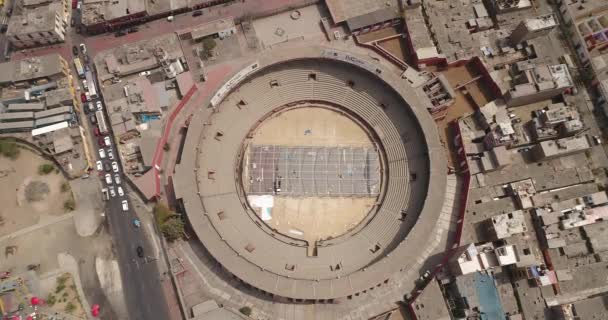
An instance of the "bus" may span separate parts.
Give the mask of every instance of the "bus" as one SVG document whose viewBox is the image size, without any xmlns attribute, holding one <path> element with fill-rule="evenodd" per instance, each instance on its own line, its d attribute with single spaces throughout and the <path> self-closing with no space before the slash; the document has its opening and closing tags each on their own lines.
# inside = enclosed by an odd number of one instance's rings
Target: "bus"
<svg viewBox="0 0 608 320">
<path fill-rule="evenodd" d="M 103 111 L 96 111 L 95 116 L 96 116 L 98 128 L 101 135 L 105 135 L 109 133 L 104 116 Z"/>
<path fill-rule="evenodd" d="M 76 69 L 77 73 L 79 77 L 79 78 L 83 79 L 85 76 L 84 70 L 81 62 L 79 58 L 75 58 L 73 62 Z"/>
<path fill-rule="evenodd" d="M 96 90 L 95 82 L 91 72 L 89 71 L 85 72 L 88 89 L 88 92 L 91 99 L 97 99 L 98 97 Z"/>
</svg>

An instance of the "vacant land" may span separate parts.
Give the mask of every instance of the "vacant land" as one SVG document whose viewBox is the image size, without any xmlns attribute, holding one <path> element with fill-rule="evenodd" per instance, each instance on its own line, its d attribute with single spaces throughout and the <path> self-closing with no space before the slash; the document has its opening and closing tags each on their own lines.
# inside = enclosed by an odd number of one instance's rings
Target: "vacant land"
<svg viewBox="0 0 608 320">
<path fill-rule="evenodd" d="M 272 219 L 265 222 L 277 230 L 281 233 L 292 237 L 306 240 L 313 244 L 318 240 L 332 238 L 342 235 L 353 228 L 364 219 L 375 202 L 376 198 L 297 198 L 275 197 L 272 212 Z"/>
<path fill-rule="evenodd" d="M 65 214 L 64 202 L 71 198 L 71 191 L 61 187 L 67 182 L 63 176 L 55 170 L 43 175 L 39 174 L 39 169 L 42 164 L 48 164 L 46 160 L 30 151 L 22 149 L 15 160 L 0 156 L 0 184 L 2 188 L 0 195 L 0 201 L 2 205 L 0 209 L 0 236 L 6 235 L 21 229 L 38 223 L 47 218 Z"/>
</svg>

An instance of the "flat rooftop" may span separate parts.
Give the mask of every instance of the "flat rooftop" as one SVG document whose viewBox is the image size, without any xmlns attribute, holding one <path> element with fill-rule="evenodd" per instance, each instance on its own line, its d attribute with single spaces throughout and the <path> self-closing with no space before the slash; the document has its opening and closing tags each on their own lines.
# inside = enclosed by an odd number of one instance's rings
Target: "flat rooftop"
<svg viewBox="0 0 608 320">
<path fill-rule="evenodd" d="M 335 23 L 339 23 L 356 17 L 365 15 L 389 7 L 399 10 L 399 5 L 397 0 L 380 1 L 376 0 L 326 0 L 326 4 Z"/>
<path fill-rule="evenodd" d="M 63 65 L 61 56 L 57 54 L 52 54 L 43 56 L 27 58 L 22 60 L 0 63 L 0 85 L 4 84 L 48 77 L 59 74 L 63 72 Z"/>
<path fill-rule="evenodd" d="M 7 36 L 22 35 L 38 32 L 48 32 L 54 30 L 59 23 L 56 20 L 57 13 L 63 10 L 60 2 L 53 2 L 48 5 L 29 9 L 24 8 L 21 14 L 17 15 L 13 15 L 9 21 L 7 31 Z"/>
<path fill-rule="evenodd" d="M 82 24 L 87 25 L 92 25 L 120 18 L 129 15 L 131 15 L 146 11 L 146 3 L 149 1 L 139 0 L 84 0 L 81 10 L 82 14 Z M 164 3 L 169 1 L 160 1 Z"/>
</svg>

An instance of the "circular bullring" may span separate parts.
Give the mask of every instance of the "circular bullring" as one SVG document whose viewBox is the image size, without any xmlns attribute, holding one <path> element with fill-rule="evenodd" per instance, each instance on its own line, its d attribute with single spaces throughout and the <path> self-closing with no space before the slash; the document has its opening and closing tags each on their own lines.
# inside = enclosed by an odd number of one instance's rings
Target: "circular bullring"
<svg viewBox="0 0 608 320">
<path fill-rule="evenodd" d="M 241 280 L 258 289 L 273 295 L 295 299 L 320 300 L 340 298 L 368 290 L 387 282 L 397 274 L 416 266 L 422 256 L 429 253 L 425 249 L 433 233 L 444 200 L 446 163 L 433 122 L 406 81 L 396 76 L 382 66 L 351 55 L 346 59 L 339 53 L 316 47 L 282 53 L 278 56 L 261 56 L 250 73 L 230 78 L 227 92 L 214 96 L 211 108 L 203 109 L 193 117 L 189 128 L 181 161 L 174 182 L 177 198 L 182 200 L 189 222 L 208 251 L 221 266 Z M 251 165 L 251 147 L 268 147 L 268 141 L 256 141 L 256 135 L 268 120 L 301 108 L 321 108 L 338 113 L 356 124 L 368 138 L 364 143 L 366 152 L 377 155 L 376 162 L 377 176 L 362 187 L 366 194 L 345 193 L 324 195 L 329 189 L 302 188 L 302 172 L 293 172 L 297 179 L 286 180 L 297 160 L 286 164 L 285 174 L 273 177 L 251 172 L 260 169 Z M 361 197 L 373 199 L 356 222 L 329 237 L 306 238 L 277 227 L 263 218 L 258 205 L 253 206 L 251 183 L 268 181 L 256 195 L 272 198 L 287 196 L 305 198 Z M 316 148 L 333 148 L 341 154 L 353 145 L 343 144 L 319 146 L 320 139 L 311 143 Z M 319 170 L 324 174 L 339 175 L 339 182 L 344 183 L 344 171 Z M 327 152 L 321 159 L 330 158 L 328 149 L 314 149 L 315 154 Z M 302 127 L 295 131 L 302 135 L 313 134 Z M 306 141 L 294 142 L 293 147 L 306 146 Z M 267 168 L 271 171 L 281 166 L 274 165 Z M 285 146 L 279 141 L 271 146 Z"/>
</svg>

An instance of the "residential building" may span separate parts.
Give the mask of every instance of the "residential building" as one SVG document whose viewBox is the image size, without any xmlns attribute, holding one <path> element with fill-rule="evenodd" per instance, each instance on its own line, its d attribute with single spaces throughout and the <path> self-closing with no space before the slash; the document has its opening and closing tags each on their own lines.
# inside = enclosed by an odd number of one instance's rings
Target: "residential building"
<svg viewBox="0 0 608 320">
<path fill-rule="evenodd" d="M 556 17 L 552 14 L 540 16 L 534 18 L 522 20 L 512 32 L 509 38 L 511 45 L 515 46 L 525 41 L 544 36 L 548 35 L 558 24 Z"/>
<path fill-rule="evenodd" d="M 6 34 L 9 41 L 14 48 L 25 48 L 64 42 L 65 40 L 66 28 L 68 24 L 68 13 L 66 12 L 67 0 L 52 2 L 47 5 L 32 7 L 23 7 L 14 14 L 9 21 Z"/>
<path fill-rule="evenodd" d="M 515 64 L 515 66 L 511 71 L 511 76 L 513 80 L 513 85 L 505 95 L 507 106 L 512 107 L 530 104 L 536 102 L 553 98 L 555 96 L 563 93 L 575 85 L 568 70 L 567 65 L 563 64 L 555 65 L 537 65 L 528 61 L 522 61 Z"/>
</svg>

